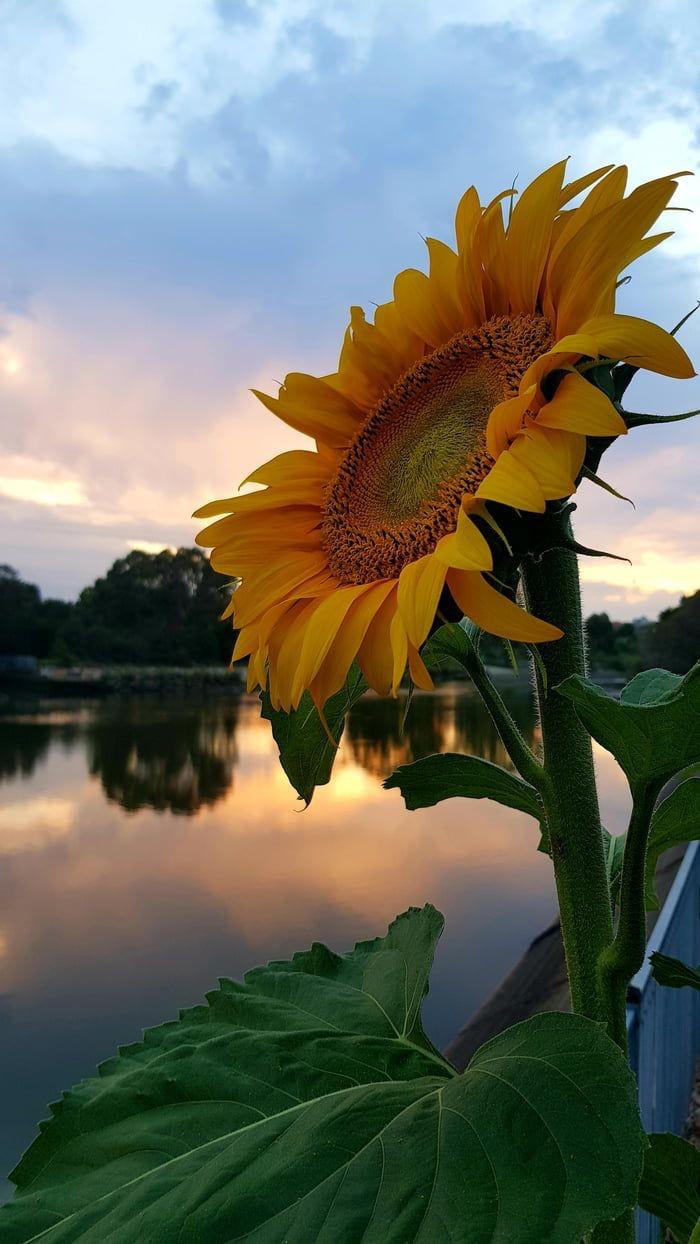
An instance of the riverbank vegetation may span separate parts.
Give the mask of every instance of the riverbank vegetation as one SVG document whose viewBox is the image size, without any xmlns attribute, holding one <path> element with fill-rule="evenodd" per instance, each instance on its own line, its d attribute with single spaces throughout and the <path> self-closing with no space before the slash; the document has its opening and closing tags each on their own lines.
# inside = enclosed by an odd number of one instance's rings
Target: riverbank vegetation
<svg viewBox="0 0 700 1244">
<path fill-rule="evenodd" d="M 114 562 L 105 575 L 83 590 L 75 603 L 43 598 L 38 587 L 23 581 L 11 566 L 0 566 L 0 656 L 29 656 L 56 665 L 207 667 L 229 662 L 234 636 L 229 622 L 218 620 L 230 593 L 199 548 L 182 548 L 174 552 L 167 549 L 155 554 L 136 550 Z M 646 668 L 661 664 L 681 675 L 690 668 L 700 647 L 700 590 L 662 613 L 655 623 L 643 618 L 632 622 L 614 621 L 606 612 L 592 614 L 586 621 L 590 665 L 595 672 L 627 679 Z M 484 635 L 481 655 L 490 665 L 505 666 L 510 662 L 507 650 L 497 637 Z M 517 651 L 518 658 L 527 661 L 527 650 Z"/>
</svg>

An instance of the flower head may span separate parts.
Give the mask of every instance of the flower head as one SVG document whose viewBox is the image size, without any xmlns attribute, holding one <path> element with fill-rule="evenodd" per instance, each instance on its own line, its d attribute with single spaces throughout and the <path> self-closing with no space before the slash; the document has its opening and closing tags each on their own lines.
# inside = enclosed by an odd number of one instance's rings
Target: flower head
<svg viewBox="0 0 700 1244">
<path fill-rule="evenodd" d="M 319 706 L 342 686 L 352 661 L 357 658 L 371 687 L 395 694 L 407 666 L 417 686 L 432 685 L 418 651 L 433 625 L 442 594 L 447 591 L 460 610 L 486 631 L 514 640 L 540 642 L 558 638 L 557 628 L 528 614 L 489 580 L 494 558 L 487 537 L 490 501 L 533 515 L 575 491 L 590 436 L 614 437 L 628 430 L 615 405 L 578 368 L 582 360 L 627 360 L 636 366 L 678 378 L 694 375 L 688 357 L 673 337 L 649 321 L 614 313 L 618 275 L 669 234 L 646 236 L 676 190 L 675 175 L 654 180 L 625 195 L 626 168 L 610 166 L 564 185 L 565 162 L 559 162 L 527 186 L 504 223 L 503 203 L 514 194 L 508 190 L 483 208 L 473 186 L 462 197 L 456 212 L 456 249 L 428 238 L 429 273 L 407 269 L 395 279 L 393 300 L 377 308 L 372 324 L 353 307 L 336 372 L 320 378 L 298 373 L 289 374 L 276 397 L 256 394 L 275 415 L 316 442 L 316 449 L 285 452 L 248 477 L 263 489 L 212 503 L 197 511 L 197 517 L 221 516 L 201 533 L 197 542 L 212 549 L 213 568 L 241 580 L 228 609 L 239 632 L 234 658 L 249 656 L 250 685 L 268 685 L 273 705 L 292 709 L 307 688 Z M 566 206 L 587 191 L 578 208 Z"/>
</svg>

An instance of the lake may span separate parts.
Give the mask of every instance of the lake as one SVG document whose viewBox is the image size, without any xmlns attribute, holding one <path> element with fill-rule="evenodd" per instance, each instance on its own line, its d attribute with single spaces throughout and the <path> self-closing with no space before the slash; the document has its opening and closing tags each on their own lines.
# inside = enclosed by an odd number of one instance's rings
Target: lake
<svg viewBox="0 0 700 1244">
<path fill-rule="evenodd" d="M 280 768 L 268 723 L 260 720 L 257 699 L 220 694 L 204 699 L 152 697 L 2 702 L 0 713 L 0 1053 L 3 1110 L 0 1122 L 0 1176 L 11 1169 L 52 1100 L 124 1044 L 203 996 L 219 976 L 239 977 L 249 968 L 321 940 L 342 952 L 358 939 L 378 935 L 397 912 L 430 899 L 448 919 L 425 1008 L 426 1029 L 438 1046 L 445 1045 L 556 913 L 550 861 L 537 851 L 538 829 L 524 814 L 484 801 L 451 800 L 425 811 L 406 813 L 398 791 L 382 791 L 381 782 L 397 765 L 438 750 L 461 750 L 505 762 L 501 743 L 469 684 L 455 683 L 415 697 L 402 732 L 403 704 L 368 696 L 354 708 L 330 782 L 304 811 Z M 609 755 L 596 753 L 605 823 L 613 833 L 626 827 L 627 784 Z M 527 690 L 507 694 L 511 709 L 531 742 L 536 728 Z"/>
</svg>

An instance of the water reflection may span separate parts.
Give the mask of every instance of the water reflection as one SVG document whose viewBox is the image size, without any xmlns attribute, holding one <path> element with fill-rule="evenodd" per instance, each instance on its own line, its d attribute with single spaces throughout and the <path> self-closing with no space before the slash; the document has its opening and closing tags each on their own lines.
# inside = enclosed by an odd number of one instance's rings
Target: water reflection
<svg viewBox="0 0 700 1244">
<path fill-rule="evenodd" d="M 500 764 L 509 764 L 498 733 L 470 686 L 457 684 L 444 687 L 439 695 L 414 695 L 407 713 L 404 701 L 367 696 L 357 704 L 348 722 L 347 731 L 354 758 L 369 772 L 380 777 L 388 776 L 397 766 L 439 751 L 466 751 Z M 534 713 L 527 690 L 517 688 L 509 696 L 509 708 L 529 743 L 534 742 Z"/>
<path fill-rule="evenodd" d="M 555 904 L 549 861 L 536 851 L 537 827 L 523 814 L 482 801 L 455 800 L 407 815 L 398 791 L 384 792 L 379 781 L 397 764 L 439 749 L 459 749 L 503 760 L 498 738 L 467 687 L 457 684 L 415 698 L 402 734 L 402 706 L 368 697 L 356 707 L 337 759 L 334 781 L 317 792 L 309 811 L 302 811 L 277 762 L 276 750 L 254 699 L 92 701 L 15 705 L 0 716 L 0 1061 L 5 1073 L 0 1139 L 0 1176 L 13 1164 L 49 1102 L 123 1043 L 202 996 L 220 974 L 239 977 L 250 967 L 322 939 L 340 950 L 381 930 L 396 912 L 431 899 L 448 917 L 426 1006 L 426 1024 L 437 1044 L 444 1044 L 504 975 L 530 939 L 550 921 Z M 625 811 L 624 778 L 603 769 L 607 824 L 616 829 Z M 526 696 L 510 705 L 529 738 L 534 730 Z"/>
<path fill-rule="evenodd" d="M 106 797 L 131 812 L 147 807 L 176 814 L 194 815 L 202 806 L 211 806 L 223 798 L 232 786 L 237 758 L 236 738 L 238 700 L 210 702 L 205 712 L 201 707 L 186 707 L 175 717 L 132 701 L 121 707 L 121 711 L 101 713 L 87 731 L 86 743 L 90 774 L 99 776 Z"/>
<path fill-rule="evenodd" d="M 106 798 L 132 813 L 144 808 L 193 816 L 201 807 L 214 805 L 232 789 L 238 758 L 236 738 L 241 700 L 227 695 L 198 701 L 180 699 L 162 706 L 145 698 L 86 702 L 29 702 L 0 718 L 0 781 L 31 777 L 37 766 L 46 760 L 50 746 L 57 745 L 67 752 L 79 746 L 86 753 L 89 772 L 99 779 Z M 438 751 L 465 750 L 501 764 L 509 763 L 497 733 L 471 688 L 459 684 L 443 688 L 439 695 L 415 695 L 410 703 L 368 695 L 355 707 L 347 725 L 344 748 L 370 775 L 385 778 L 399 765 Z M 516 689 L 509 698 L 511 711 L 528 741 L 534 740 L 534 720 L 528 692 Z"/>
</svg>

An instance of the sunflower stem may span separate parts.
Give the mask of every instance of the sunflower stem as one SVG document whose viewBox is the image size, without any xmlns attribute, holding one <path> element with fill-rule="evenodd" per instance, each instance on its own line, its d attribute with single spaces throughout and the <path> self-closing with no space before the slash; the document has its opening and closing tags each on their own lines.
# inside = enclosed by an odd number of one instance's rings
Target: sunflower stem
<svg viewBox="0 0 700 1244">
<path fill-rule="evenodd" d="M 590 737 L 576 715 L 573 705 L 555 690 L 567 676 L 586 673 L 584 637 L 577 557 L 569 548 L 555 547 L 544 553 L 539 560 L 527 559 L 522 574 L 529 609 L 564 632 L 562 639 L 541 645 L 542 668 L 534 667 L 544 755 L 544 780 L 542 790 L 559 904 L 561 926 L 573 1011 L 613 1027 L 612 1019 L 598 973 L 598 961 L 613 939 L 612 913 Z M 568 513 L 552 514 L 550 521 L 556 525 L 559 542 L 571 542 L 572 534 Z"/>
<path fill-rule="evenodd" d="M 531 750 L 495 686 L 489 677 L 477 653 L 465 658 L 466 669 L 492 719 L 507 753 L 521 777 L 541 793 L 544 778 L 544 768 Z"/>
<path fill-rule="evenodd" d="M 600 965 L 601 982 L 608 998 L 608 1008 L 613 1017 L 613 1037 L 624 1050 L 626 1043 L 626 1007 L 627 987 L 630 980 L 643 964 L 646 951 L 646 913 L 645 890 L 646 854 L 650 823 L 655 803 L 662 785 L 660 781 L 650 784 L 644 784 L 633 790 L 633 806 L 626 838 L 619 898 L 619 919 L 615 939 L 602 955 Z"/>
</svg>

